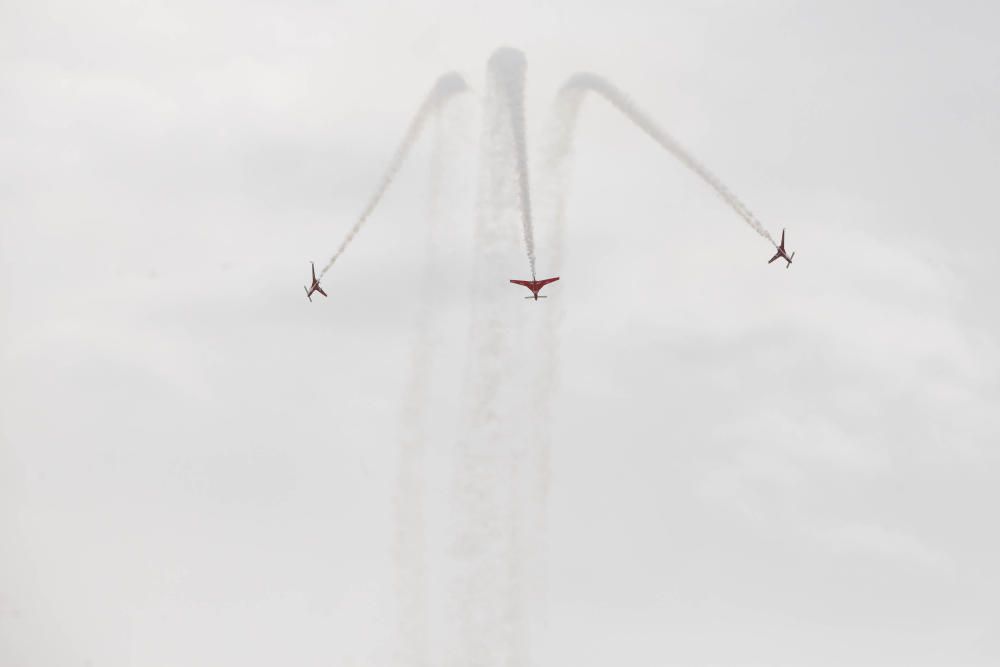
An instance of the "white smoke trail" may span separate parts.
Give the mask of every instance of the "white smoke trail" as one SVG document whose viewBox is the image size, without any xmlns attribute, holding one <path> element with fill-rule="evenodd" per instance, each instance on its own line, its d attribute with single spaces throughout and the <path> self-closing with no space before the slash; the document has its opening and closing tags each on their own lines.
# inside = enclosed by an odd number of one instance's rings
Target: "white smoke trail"
<svg viewBox="0 0 1000 667">
<path fill-rule="evenodd" d="M 563 273 L 562 261 L 565 246 L 567 195 L 572 169 L 572 156 L 576 127 L 581 106 L 587 94 L 592 92 L 601 95 L 649 136 L 705 181 L 759 234 L 774 244 L 772 237 L 752 213 L 722 182 L 639 109 L 626 95 L 605 79 L 593 74 L 581 73 L 571 77 L 558 93 L 544 137 L 540 176 L 542 185 L 540 203 L 543 208 L 542 219 L 551 220 L 545 242 L 546 257 L 551 261 L 556 274 Z M 546 534 L 544 509 L 550 484 L 551 446 L 548 428 L 552 397 L 558 386 L 559 363 L 557 339 L 559 328 L 564 318 L 566 298 L 549 301 L 543 317 L 545 321 L 534 330 L 531 348 L 537 350 L 536 376 L 531 384 L 533 436 L 532 451 L 540 474 L 536 488 L 536 506 L 542 510 L 536 519 L 539 523 L 538 539 L 544 541 Z M 544 603 L 545 573 L 543 569 L 534 583 Z M 565 297 L 572 288 L 567 284 L 561 291 Z"/>
<path fill-rule="evenodd" d="M 572 151 L 579 111 L 587 90 L 580 87 L 564 86 L 557 96 L 548 122 L 542 135 L 538 203 L 541 212 L 539 219 L 551 221 L 541 241 L 556 276 L 564 273 L 563 260 L 566 231 L 566 211 L 572 164 Z M 566 312 L 566 298 L 547 301 L 542 318 L 532 333 L 531 348 L 538 351 L 533 366 L 537 374 L 531 383 L 530 409 L 532 415 L 533 437 L 532 450 L 538 474 L 534 491 L 541 513 L 537 518 L 539 539 L 544 539 L 546 534 L 544 510 L 551 479 L 551 446 L 549 429 L 551 401 L 558 387 L 558 372 L 559 368 L 557 336 Z M 567 284 L 560 289 L 564 297 L 573 285 Z M 538 582 L 539 589 L 544 589 L 544 582 Z"/>
<path fill-rule="evenodd" d="M 548 580 L 547 564 L 548 520 L 547 510 L 552 468 L 551 408 L 553 398 L 558 389 L 559 369 L 559 331 L 565 316 L 567 290 L 572 290 L 571 283 L 560 291 L 560 298 L 548 300 L 539 318 L 533 322 L 524 346 L 533 351 L 530 375 L 526 384 L 528 403 L 524 412 L 529 446 L 522 456 L 527 515 L 526 573 L 532 598 L 530 630 L 542 632 L 546 624 Z M 557 99 L 554 112 L 543 133 L 537 204 L 542 211 L 536 218 L 550 222 L 539 240 L 555 276 L 564 273 L 563 258 L 567 196 L 572 164 L 571 153 L 578 110 L 584 96 L 583 90 L 564 91 Z"/>
<path fill-rule="evenodd" d="M 320 277 L 324 276 L 343 253 L 375 209 L 388 189 L 417 139 L 420 135 L 426 120 L 432 111 L 448 101 L 451 97 L 468 89 L 465 80 L 457 73 L 449 73 L 440 77 L 423 102 L 412 120 L 379 185 L 362 212 L 336 251 L 321 271 Z"/>
<path fill-rule="evenodd" d="M 606 79 L 591 73 L 577 73 L 569 79 L 560 92 L 560 97 L 569 96 L 570 98 L 564 109 L 570 111 L 574 119 L 579 106 L 579 99 L 572 101 L 581 92 L 593 92 L 599 94 L 619 110 L 644 132 L 712 187 L 733 210 L 742 217 L 751 228 L 774 245 L 777 245 L 763 225 L 743 203 L 712 173 L 642 111 L 621 91 Z M 570 132 L 566 137 L 568 141 L 572 140 L 572 119 L 570 125 Z"/>
<path fill-rule="evenodd" d="M 409 667 L 424 667 L 431 664 L 429 653 L 429 617 L 430 613 L 427 562 L 427 530 L 425 514 L 426 499 L 425 478 L 428 409 L 434 353 L 431 306 L 444 212 L 441 203 L 447 167 L 454 156 L 443 130 L 443 109 L 437 108 L 433 116 L 433 139 L 431 147 L 428 208 L 424 245 L 424 264 L 412 342 L 410 375 L 405 392 L 401 417 L 395 509 L 396 520 L 395 541 L 395 556 L 398 630 L 399 638 L 397 663 Z"/>
<path fill-rule="evenodd" d="M 529 262 L 531 277 L 535 280 L 535 252 L 526 139 L 524 97 L 526 60 L 522 52 L 509 48 L 501 48 L 494 52 L 489 63 L 489 71 L 496 79 L 504 98 L 502 101 L 509 119 L 514 149 L 516 171 L 515 176 L 518 189 L 518 200 L 522 221 L 524 243 Z"/>
<path fill-rule="evenodd" d="M 526 554 L 523 523 L 524 497 L 517 444 L 523 420 L 519 407 L 524 399 L 522 364 L 514 353 L 515 343 L 522 343 L 522 300 L 510 297 L 507 281 L 496 271 L 519 252 L 517 238 L 510 233 L 524 200 L 519 198 L 518 149 L 511 128 L 510 90 L 523 90 L 523 55 L 503 48 L 489 60 L 481 146 L 480 178 L 470 310 L 469 355 L 465 383 L 465 421 L 454 464 L 455 552 L 456 596 L 456 644 L 446 663 L 453 666 L 516 667 L 529 664 L 527 593 L 523 575 Z"/>
</svg>

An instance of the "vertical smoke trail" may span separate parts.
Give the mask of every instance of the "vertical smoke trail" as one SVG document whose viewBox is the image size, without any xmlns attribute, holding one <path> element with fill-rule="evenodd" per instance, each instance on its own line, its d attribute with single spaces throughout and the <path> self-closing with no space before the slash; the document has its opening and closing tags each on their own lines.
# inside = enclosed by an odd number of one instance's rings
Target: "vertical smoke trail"
<svg viewBox="0 0 1000 667">
<path fill-rule="evenodd" d="M 337 250 L 321 271 L 320 277 L 325 275 L 345 250 L 373 212 L 391 184 L 414 144 L 419 137 L 427 118 L 432 111 L 445 103 L 454 95 L 468 90 L 463 78 L 456 73 L 449 73 L 440 77 L 421 105 L 411 122 L 400 144 L 395 152 L 388 168 L 375 192 Z"/>
<path fill-rule="evenodd" d="M 579 100 L 572 102 L 572 97 L 588 91 L 599 94 L 619 110 L 644 132 L 700 177 L 718 193 L 727 204 L 735 211 L 760 235 L 776 245 L 774 240 L 762 224 L 744 204 L 715 176 L 642 111 L 623 93 L 607 80 L 592 73 L 579 73 L 572 76 L 563 87 L 559 97 L 567 96 L 571 97 L 564 109 L 570 111 L 574 117 L 579 106 Z M 573 136 L 569 134 L 568 138 L 570 142 Z M 571 130 L 573 121 L 569 122 Z"/>
<path fill-rule="evenodd" d="M 427 421 L 431 374 L 434 353 L 431 329 L 431 297 L 434 283 L 443 214 L 441 202 L 446 166 L 451 146 L 447 145 L 443 131 L 442 109 L 438 108 L 433 115 L 434 129 L 431 153 L 427 223 L 424 244 L 424 266 L 415 319 L 415 329 L 412 343 L 410 375 L 404 397 L 401 419 L 395 504 L 396 526 L 394 537 L 399 648 L 397 662 L 408 667 L 423 667 L 430 665 L 428 627 L 430 613 L 426 548 L 427 532 L 425 517 L 426 492 L 424 483 L 426 459 Z"/>
<path fill-rule="evenodd" d="M 511 128 L 511 90 L 523 90 L 523 55 L 503 48 L 489 60 L 481 146 L 480 178 L 475 236 L 475 273 L 472 277 L 469 362 L 466 371 L 463 435 L 456 449 L 454 502 L 457 537 L 455 547 L 457 644 L 448 659 L 449 666 L 514 667 L 528 664 L 528 640 L 525 587 L 523 582 L 524 558 L 522 477 L 519 472 L 517 443 L 523 420 L 519 407 L 524 392 L 517 390 L 526 381 L 513 348 L 523 335 L 518 312 L 513 309 L 522 302 L 510 298 L 506 281 L 496 270 L 519 253 L 517 238 L 510 233 L 524 199 L 518 199 L 519 182 L 518 149 Z"/>
<path fill-rule="evenodd" d="M 557 97 L 543 136 L 539 180 L 541 186 L 539 201 L 543 219 L 550 220 L 543 243 L 555 275 L 563 272 L 563 260 L 567 195 L 571 173 L 573 140 L 580 109 L 586 90 L 575 87 L 564 87 Z M 558 358 L 557 335 L 565 314 L 566 298 L 559 298 L 548 301 L 540 324 L 533 330 L 531 346 L 538 351 L 534 367 L 537 373 L 531 384 L 532 394 L 531 404 L 533 433 L 533 449 L 538 475 L 534 491 L 541 513 L 537 519 L 540 523 L 539 537 L 545 539 L 544 510 L 550 483 L 551 449 L 549 429 L 551 400 L 558 386 Z M 563 295 L 573 288 L 570 284 L 562 288 Z"/>
<path fill-rule="evenodd" d="M 491 74 L 495 77 L 504 94 L 514 148 L 519 208 L 521 214 L 525 247 L 527 253 L 532 280 L 535 280 L 535 254 L 529 174 L 527 156 L 525 124 L 524 96 L 526 61 L 524 55 L 519 51 L 508 48 L 500 48 L 492 55 L 489 66 Z"/>
<path fill-rule="evenodd" d="M 546 555 L 548 531 L 547 512 L 549 491 L 551 484 L 551 456 L 552 442 L 550 429 L 552 400 L 558 388 L 559 352 L 557 341 L 560 327 L 565 315 L 569 286 L 564 286 L 559 299 L 550 299 L 532 328 L 525 345 L 534 352 L 531 370 L 533 374 L 527 382 L 529 401 L 526 407 L 529 446 L 523 457 L 525 471 L 529 474 L 525 481 L 530 535 L 528 571 L 534 606 L 532 629 L 543 629 L 547 618 L 546 607 L 548 584 Z M 543 135 L 539 177 L 540 195 L 537 202 L 541 208 L 539 219 L 550 221 L 540 240 L 556 276 L 563 273 L 563 255 L 568 184 L 570 179 L 572 144 L 579 108 L 585 93 L 578 91 L 566 91 L 557 97 L 555 109 Z"/>
<path fill-rule="evenodd" d="M 465 379 L 467 402 L 463 437 L 457 448 L 455 464 L 455 517 L 457 536 L 455 547 L 456 593 L 456 644 L 447 663 L 453 667 L 499 667 L 503 661 L 497 636 L 502 623 L 499 565 L 504 558 L 500 486 L 497 479 L 497 469 L 502 458 L 503 440 L 499 433 L 500 424 L 494 413 L 506 350 L 505 319 L 489 306 L 500 305 L 485 268 L 503 257 L 504 226 L 501 205 L 505 183 L 495 165 L 503 160 L 500 144 L 495 141 L 499 122 L 496 85 L 488 79 L 485 95 L 481 148 L 474 265 L 477 269 L 472 281 L 469 359 Z"/>
</svg>

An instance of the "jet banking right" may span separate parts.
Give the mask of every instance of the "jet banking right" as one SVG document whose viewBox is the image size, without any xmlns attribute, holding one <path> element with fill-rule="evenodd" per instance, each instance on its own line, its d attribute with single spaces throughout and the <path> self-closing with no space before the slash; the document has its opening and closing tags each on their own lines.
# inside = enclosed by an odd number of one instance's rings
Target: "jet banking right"
<svg viewBox="0 0 1000 667">
<path fill-rule="evenodd" d="M 785 229 L 782 230 L 781 240 L 776 253 L 768 262 L 769 264 L 780 258 L 787 260 L 786 269 L 789 268 L 795 254 L 793 251 L 790 257 L 787 253 L 784 246 L 785 238 Z"/>
</svg>

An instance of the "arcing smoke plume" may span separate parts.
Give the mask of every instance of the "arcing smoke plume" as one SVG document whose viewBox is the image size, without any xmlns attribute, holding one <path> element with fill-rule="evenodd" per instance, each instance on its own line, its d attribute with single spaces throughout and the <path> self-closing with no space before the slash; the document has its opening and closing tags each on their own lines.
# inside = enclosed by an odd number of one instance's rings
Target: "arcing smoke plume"
<svg viewBox="0 0 1000 667">
<path fill-rule="evenodd" d="M 698 161 L 642 111 L 621 91 L 604 78 L 591 73 L 578 73 L 571 77 L 560 91 L 559 97 L 576 97 L 577 101 L 565 107 L 572 112 L 575 117 L 566 119 L 567 124 L 572 127 L 579 104 L 579 96 L 588 91 L 600 94 L 654 140 L 705 181 L 760 235 L 770 241 L 773 245 L 777 245 L 769 233 L 753 214 L 720 180 Z M 571 134 L 566 136 L 571 140 Z"/>
<path fill-rule="evenodd" d="M 490 71 L 496 79 L 506 101 L 506 111 L 509 118 L 515 156 L 516 178 L 519 208 L 522 220 L 523 234 L 532 280 L 535 280 L 535 252 L 525 126 L 524 93 L 526 63 L 524 55 L 519 51 L 508 48 L 502 48 L 495 51 L 490 60 Z"/>
<path fill-rule="evenodd" d="M 321 271 L 320 277 L 326 274 L 345 250 L 373 212 L 395 178 L 397 173 L 420 135 L 426 121 L 431 112 L 445 103 L 453 96 L 468 89 L 467 84 L 458 73 L 449 73 L 440 77 L 421 105 L 410 124 L 387 169 L 378 187 L 359 217 L 346 236 L 337 250 Z"/>
</svg>

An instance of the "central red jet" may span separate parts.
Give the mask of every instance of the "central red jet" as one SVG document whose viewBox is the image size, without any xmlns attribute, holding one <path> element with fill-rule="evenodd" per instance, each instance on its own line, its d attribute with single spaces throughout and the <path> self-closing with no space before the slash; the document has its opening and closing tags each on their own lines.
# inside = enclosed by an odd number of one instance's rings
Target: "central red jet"
<svg viewBox="0 0 1000 667">
<path fill-rule="evenodd" d="M 539 296 L 538 291 L 544 286 L 560 279 L 559 276 L 539 281 L 535 280 L 530 281 L 520 280 L 510 280 L 511 283 L 521 285 L 529 288 L 532 292 L 534 296 L 524 297 L 527 299 L 533 299 L 537 301 L 540 298 L 548 298 L 545 296 Z"/>
</svg>

